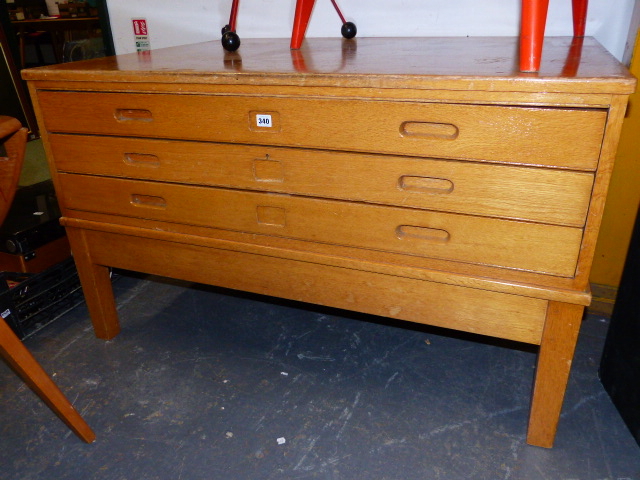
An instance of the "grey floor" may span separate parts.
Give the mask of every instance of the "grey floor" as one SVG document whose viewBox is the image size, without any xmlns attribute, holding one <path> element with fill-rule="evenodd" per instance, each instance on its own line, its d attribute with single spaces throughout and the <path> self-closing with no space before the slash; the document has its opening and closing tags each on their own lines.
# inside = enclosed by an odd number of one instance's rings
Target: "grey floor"
<svg viewBox="0 0 640 480">
<path fill-rule="evenodd" d="M 123 332 L 108 343 L 94 338 L 84 304 L 31 337 L 25 342 L 98 434 L 95 444 L 82 444 L 4 364 L 0 364 L 0 479 L 54 479 L 167 479 L 178 480 L 201 479 L 488 479 L 603 480 L 640 479 L 640 449 L 624 425 L 596 376 L 607 323 L 602 318 L 586 317 L 582 330 L 555 446 L 549 450 L 525 445 L 525 434 L 535 355 L 530 349 L 376 318 L 255 297 L 171 281 L 126 275 L 114 282 Z"/>
</svg>

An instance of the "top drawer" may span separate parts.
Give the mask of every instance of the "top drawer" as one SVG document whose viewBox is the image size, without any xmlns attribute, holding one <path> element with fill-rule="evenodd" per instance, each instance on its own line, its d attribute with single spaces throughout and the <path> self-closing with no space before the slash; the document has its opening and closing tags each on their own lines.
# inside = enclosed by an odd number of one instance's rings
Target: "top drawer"
<svg viewBox="0 0 640 480">
<path fill-rule="evenodd" d="M 291 98 L 207 95 L 138 94 L 40 91 L 38 96 L 47 132 L 88 133 L 272 145 L 300 146 L 316 148 L 504 162 L 533 165 L 542 165 L 591 170 L 596 168 L 606 120 L 606 111 L 553 108 L 536 108 L 323 98 Z"/>
</svg>

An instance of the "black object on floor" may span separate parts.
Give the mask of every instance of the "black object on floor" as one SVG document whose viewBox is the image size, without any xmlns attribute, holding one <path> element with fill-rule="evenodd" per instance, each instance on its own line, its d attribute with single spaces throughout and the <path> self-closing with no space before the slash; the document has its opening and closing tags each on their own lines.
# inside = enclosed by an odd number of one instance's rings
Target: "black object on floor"
<svg viewBox="0 0 640 480">
<path fill-rule="evenodd" d="M 33 185 L 22 187 L 17 190 L 10 209 L 0 229 L 0 252 L 5 252 L 13 254 L 27 254 L 44 245 L 65 235 L 65 229 L 59 224 L 60 212 L 51 179 Z"/>
<path fill-rule="evenodd" d="M 0 272 L 0 314 L 18 337 L 23 339 L 45 327 L 58 318 L 84 301 L 79 278 L 73 258 L 68 259 L 52 266 L 42 272 L 31 274 L 8 272 Z"/>
<path fill-rule="evenodd" d="M 525 439 L 535 356 L 529 348 L 412 324 L 166 280 L 126 275 L 114 284 L 123 332 L 109 342 L 95 339 L 84 304 L 26 340 L 27 346 L 97 433 L 96 443 L 87 446 L 68 431 L 3 363 L 0 368 L 0 479 L 170 480 L 220 479 L 247 480 L 295 479 L 370 480 L 458 479 L 563 480 L 640 479 L 640 451 L 596 375 L 607 325 L 603 318 L 587 317 L 583 324 L 554 449 L 526 446 Z"/>
<path fill-rule="evenodd" d="M 603 384 L 636 440 L 640 446 L 640 214 L 636 222 L 616 301 L 612 315 L 610 328 L 607 336 L 600 368 L 600 375 Z"/>
</svg>

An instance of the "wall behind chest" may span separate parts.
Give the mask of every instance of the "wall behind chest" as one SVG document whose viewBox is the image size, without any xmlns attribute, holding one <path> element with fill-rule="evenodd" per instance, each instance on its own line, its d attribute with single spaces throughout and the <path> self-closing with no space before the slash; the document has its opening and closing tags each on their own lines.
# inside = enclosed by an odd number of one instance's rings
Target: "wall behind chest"
<svg viewBox="0 0 640 480">
<path fill-rule="evenodd" d="M 434 36 L 512 36 L 519 32 L 520 0 L 403 0 L 396 2 L 385 0 L 340 0 L 339 4 L 346 19 L 355 22 L 361 37 Z M 146 18 L 149 30 L 151 49 L 220 39 L 220 30 L 229 20 L 231 0 L 192 0 L 185 2 L 170 0 L 107 0 L 115 46 L 117 54 L 135 52 L 135 45 L 131 19 Z M 590 0 L 586 34 L 594 37 L 621 61 L 632 45 L 638 20 L 634 12 L 635 0 Z M 295 8 L 295 0 L 242 0 L 239 8 L 237 31 L 241 38 L 273 38 L 290 36 Z M 340 35 L 340 21 L 329 0 L 317 0 L 307 33 L 308 37 L 328 37 Z M 571 0 L 550 0 L 546 35 L 572 35 Z M 634 31 L 629 42 L 629 30 Z"/>
</svg>

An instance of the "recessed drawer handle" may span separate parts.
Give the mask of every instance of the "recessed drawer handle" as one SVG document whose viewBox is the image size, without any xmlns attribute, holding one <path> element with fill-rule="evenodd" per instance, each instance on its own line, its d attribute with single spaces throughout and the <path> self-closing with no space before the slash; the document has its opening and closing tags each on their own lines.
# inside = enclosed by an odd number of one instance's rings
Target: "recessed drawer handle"
<svg viewBox="0 0 640 480">
<path fill-rule="evenodd" d="M 257 220 L 258 224 L 262 225 L 266 225 L 280 227 L 286 227 L 286 210 L 280 207 L 266 206 L 257 206 L 256 209 Z"/>
<path fill-rule="evenodd" d="M 157 196 L 153 196 L 138 194 L 131 194 L 131 203 L 136 206 L 155 208 L 159 208 L 163 209 L 167 207 L 166 201 L 164 198 Z"/>
<path fill-rule="evenodd" d="M 134 121 L 151 122 L 153 119 L 152 113 L 150 110 L 142 109 L 115 109 L 115 118 L 120 121 Z"/>
<path fill-rule="evenodd" d="M 270 159 L 269 155 L 267 154 L 265 159 L 255 159 L 253 162 L 253 171 L 254 179 L 259 182 L 275 182 L 282 183 L 284 180 L 283 164 L 279 161 Z"/>
<path fill-rule="evenodd" d="M 403 136 L 436 139 L 453 140 L 457 138 L 459 133 L 458 127 L 452 124 L 444 123 L 425 122 L 415 121 L 406 121 L 401 124 L 400 129 L 401 136 Z"/>
<path fill-rule="evenodd" d="M 124 159 L 125 163 L 132 165 L 148 166 L 157 167 L 161 164 L 158 156 L 150 154 L 128 153 L 124 153 Z"/>
<path fill-rule="evenodd" d="M 422 193 L 449 194 L 454 190 L 454 185 L 452 181 L 446 179 L 431 177 L 414 176 L 404 175 L 399 178 L 398 185 L 400 189 L 410 192 Z"/>
<path fill-rule="evenodd" d="M 426 227 L 406 225 L 401 225 L 396 228 L 396 234 L 399 239 L 416 240 L 424 240 L 439 243 L 445 243 L 449 241 L 451 235 L 446 230 Z"/>
</svg>

